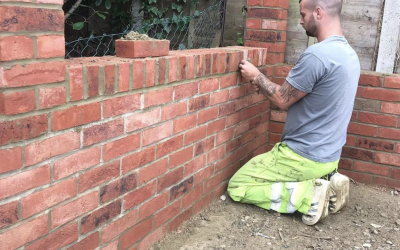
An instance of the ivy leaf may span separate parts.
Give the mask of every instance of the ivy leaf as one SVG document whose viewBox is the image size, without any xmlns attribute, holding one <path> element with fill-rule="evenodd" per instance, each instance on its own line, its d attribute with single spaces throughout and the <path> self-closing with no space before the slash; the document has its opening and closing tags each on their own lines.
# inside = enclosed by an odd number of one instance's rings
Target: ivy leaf
<svg viewBox="0 0 400 250">
<path fill-rule="evenodd" d="M 106 0 L 105 5 L 106 9 L 110 9 L 111 7 L 111 0 Z"/>
<path fill-rule="evenodd" d="M 194 13 L 195 18 L 196 17 L 200 15 L 200 13 L 197 9 Z"/>
<path fill-rule="evenodd" d="M 96 14 L 104 20 L 106 19 L 106 16 L 98 12 Z"/>
<path fill-rule="evenodd" d="M 78 22 L 73 24 L 73 29 L 76 30 L 81 30 L 83 28 L 84 24 L 84 22 Z"/>
<path fill-rule="evenodd" d="M 149 0 L 149 4 L 156 3 L 158 1 L 156 0 Z"/>
<path fill-rule="evenodd" d="M 102 0 L 96 0 L 95 5 L 98 6 L 102 3 Z"/>
</svg>

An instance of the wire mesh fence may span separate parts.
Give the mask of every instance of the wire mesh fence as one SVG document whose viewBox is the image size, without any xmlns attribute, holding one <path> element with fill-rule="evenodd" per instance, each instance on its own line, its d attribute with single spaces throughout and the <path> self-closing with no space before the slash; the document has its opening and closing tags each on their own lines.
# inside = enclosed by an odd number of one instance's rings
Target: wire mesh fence
<svg viewBox="0 0 400 250">
<path fill-rule="evenodd" d="M 66 58 L 98 56 L 115 55 L 115 40 L 120 38 L 131 31 L 136 31 L 143 34 L 147 34 L 150 37 L 158 39 L 166 39 L 170 40 L 170 50 L 177 50 L 203 48 L 218 47 L 222 43 L 224 22 L 226 10 L 226 0 L 214 0 L 208 7 L 201 11 L 196 10 L 188 16 L 184 16 L 174 15 L 168 18 L 159 19 L 155 22 L 149 23 L 144 20 L 140 27 L 128 28 L 123 32 L 115 34 L 104 34 L 100 36 L 91 35 L 90 37 L 82 38 L 72 41 L 66 42 Z"/>
</svg>

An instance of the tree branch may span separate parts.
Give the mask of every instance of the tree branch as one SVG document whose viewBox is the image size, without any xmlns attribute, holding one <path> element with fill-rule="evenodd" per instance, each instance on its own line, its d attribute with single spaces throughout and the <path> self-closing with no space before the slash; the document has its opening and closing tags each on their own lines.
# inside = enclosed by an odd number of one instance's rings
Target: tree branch
<svg viewBox="0 0 400 250">
<path fill-rule="evenodd" d="M 82 1 L 83 0 L 77 0 L 77 1 L 65 15 L 64 20 L 65 20 L 75 11 Z"/>
</svg>

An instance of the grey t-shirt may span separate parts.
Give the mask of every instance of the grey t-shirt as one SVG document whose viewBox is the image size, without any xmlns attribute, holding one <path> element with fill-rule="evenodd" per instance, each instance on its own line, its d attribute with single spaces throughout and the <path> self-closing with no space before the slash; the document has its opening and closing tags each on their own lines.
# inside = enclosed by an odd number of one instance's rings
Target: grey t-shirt
<svg viewBox="0 0 400 250">
<path fill-rule="evenodd" d="M 357 55 L 344 37 L 340 36 L 331 36 L 319 43 L 311 46 L 304 52 L 286 79 L 289 84 L 301 91 L 308 93 L 307 95 L 289 107 L 286 121 L 282 137 L 282 142 L 286 143 L 294 152 L 306 158 L 314 161 L 323 163 L 332 162 L 340 159 L 342 148 L 346 141 L 347 128 L 351 117 L 360 74 L 360 63 Z"/>
</svg>

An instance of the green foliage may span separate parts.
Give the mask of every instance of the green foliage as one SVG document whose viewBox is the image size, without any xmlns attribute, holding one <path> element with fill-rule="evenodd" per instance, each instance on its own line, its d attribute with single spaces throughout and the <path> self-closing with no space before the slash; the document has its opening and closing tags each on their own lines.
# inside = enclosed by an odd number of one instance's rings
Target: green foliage
<svg viewBox="0 0 400 250">
<path fill-rule="evenodd" d="M 239 32 L 237 32 L 237 36 L 238 36 L 237 40 L 237 44 L 240 45 L 244 45 L 243 36 L 243 34 Z"/>
</svg>

